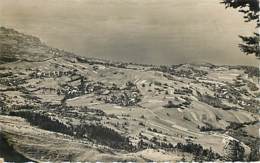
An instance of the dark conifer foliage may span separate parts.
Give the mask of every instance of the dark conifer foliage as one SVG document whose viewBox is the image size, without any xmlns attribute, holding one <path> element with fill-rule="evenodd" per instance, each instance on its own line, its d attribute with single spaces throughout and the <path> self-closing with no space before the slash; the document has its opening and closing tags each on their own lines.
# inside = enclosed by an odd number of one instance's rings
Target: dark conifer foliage
<svg viewBox="0 0 260 163">
<path fill-rule="evenodd" d="M 243 13 L 246 15 L 244 16 L 245 22 L 256 21 L 257 23 L 258 28 L 260 24 L 259 19 L 259 0 L 223 0 L 223 2 L 220 2 L 225 4 L 226 8 L 230 8 L 229 7 L 236 9 L 239 9 L 239 12 Z"/>
<path fill-rule="evenodd" d="M 256 23 L 256 27 L 258 30 L 260 26 L 259 13 L 259 0 L 224 0 L 220 3 L 223 3 L 226 7 L 227 8 L 231 8 L 238 9 L 238 11 L 244 14 L 245 23 L 246 22 L 250 22 L 254 21 Z M 259 38 L 260 37 L 258 33 L 254 33 L 253 36 L 238 36 L 242 39 L 243 43 L 239 44 L 239 46 L 242 52 L 243 52 L 247 55 L 249 54 L 253 54 L 257 57 L 259 58 L 260 57 Z"/>
<path fill-rule="evenodd" d="M 252 36 L 238 36 L 242 39 L 243 43 L 244 44 L 239 44 L 239 46 L 242 52 L 243 52 L 248 55 L 249 54 L 254 54 L 258 57 L 260 57 L 260 51 L 259 44 L 260 38 L 259 33 L 254 33 L 254 35 Z"/>
</svg>

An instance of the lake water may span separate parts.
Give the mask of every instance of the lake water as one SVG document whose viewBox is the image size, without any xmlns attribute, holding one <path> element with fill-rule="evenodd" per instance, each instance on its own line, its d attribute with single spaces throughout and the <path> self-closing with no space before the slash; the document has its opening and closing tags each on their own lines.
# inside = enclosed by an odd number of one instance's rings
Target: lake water
<svg viewBox="0 0 260 163">
<path fill-rule="evenodd" d="M 255 24 L 244 23 L 241 14 L 234 10 L 230 9 L 225 10 L 225 7 L 219 3 L 222 0 L 0 0 L 0 25 L 14 28 L 22 32 L 40 37 L 43 41 L 52 46 L 71 51 L 83 56 L 100 58 L 131 62 L 159 64 L 175 64 L 187 62 L 209 62 L 217 64 L 239 64 L 256 65 L 257 62 L 254 56 L 246 56 L 240 52 L 237 44 L 241 42 L 237 35 L 250 35 L 254 30 Z"/>
</svg>

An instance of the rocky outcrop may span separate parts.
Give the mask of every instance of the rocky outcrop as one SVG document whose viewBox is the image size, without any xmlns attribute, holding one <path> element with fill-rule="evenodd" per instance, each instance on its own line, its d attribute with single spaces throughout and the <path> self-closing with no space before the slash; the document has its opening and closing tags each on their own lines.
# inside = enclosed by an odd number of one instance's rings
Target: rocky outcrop
<svg viewBox="0 0 260 163">
<path fill-rule="evenodd" d="M 241 145 L 240 141 L 230 137 L 224 140 L 225 145 L 224 148 L 224 160 L 227 161 L 243 161 L 244 159 L 244 154 L 245 150 L 243 146 Z"/>
</svg>

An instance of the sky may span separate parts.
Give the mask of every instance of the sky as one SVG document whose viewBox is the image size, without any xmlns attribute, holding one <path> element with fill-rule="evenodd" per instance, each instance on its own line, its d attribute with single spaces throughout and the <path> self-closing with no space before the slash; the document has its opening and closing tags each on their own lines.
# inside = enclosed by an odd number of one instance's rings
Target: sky
<svg viewBox="0 0 260 163">
<path fill-rule="evenodd" d="M 100 58 L 120 61 L 162 65 L 163 64 L 173 64 L 197 62 L 208 62 L 216 64 L 228 64 L 236 65 L 241 64 L 252 65 L 256 65 L 257 61 L 254 56 L 247 56 L 240 52 L 238 45 L 241 42 L 237 35 L 251 35 L 255 30 L 255 23 L 243 23 L 243 15 L 232 9 L 225 9 L 224 5 L 219 3 L 221 0 L 0 0 L 0 25 L 12 28 L 24 33 L 40 37 L 42 41 L 51 46 L 70 51 L 82 56 Z"/>
</svg>

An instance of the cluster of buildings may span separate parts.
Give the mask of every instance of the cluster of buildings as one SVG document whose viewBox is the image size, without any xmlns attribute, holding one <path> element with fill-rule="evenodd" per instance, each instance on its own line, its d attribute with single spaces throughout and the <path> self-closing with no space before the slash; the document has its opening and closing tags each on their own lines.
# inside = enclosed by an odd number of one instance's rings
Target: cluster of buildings
<svg viewBox="0 0 260 163">
<path fill-rule="evenodd" d="M 105 86 L 103 83 L 99 82 L 94 82 L 88 81 L 83 76 L 80 80 L 80 84 L 76 86 L 69 85 L 67 84 L 62 87 L 62 89 L 58 89 L 57 92 L 58 95 L 64 95 L 65 99 L 69 99 L 87 94 L 94 93 L 96 97 L 97 100 L 100 100 L 105 102 L 106 103 L 117 104 L 121 106 L 132 106 L 136 104 L 141 100 L 141 96 L 137 88 L 133 83 L 129 82 L 123 87 L 122 88 L 118 88 L 116 84 L 114 84 L 111 86 Z"/>
<path fill-rule="evenodd" d="M 70 76 L 75 74 L 75 72 L 70 70 L 68 71 L 55 71 L 47 72 L 43 72 L 39 70 L 35 70 L 37 71 L 31 73 L 29 76 L 33 78 L 55 78 L 65 76 Z"/>
<path fill-rule="evenodd" d="M 117 94 L 113 94 L 109 96 L 106 96 L 104 99 L 105 102 L 108 103 L 117 104 L 121 106 L 132 106 L 137 104 L 141 99 L 141 97 L 139 93 L 135 92 L 128 91 L 124 91 L 121 93 Z"/>
<path fill-rule="evenodd" d="M 49 53 L 55 56 L 56 54 L 56 56 L 59 55 L 60 55 L 60 50 L 59 49 L 51 48 L 48 50 L 48 54 Z"/>
</svg>

